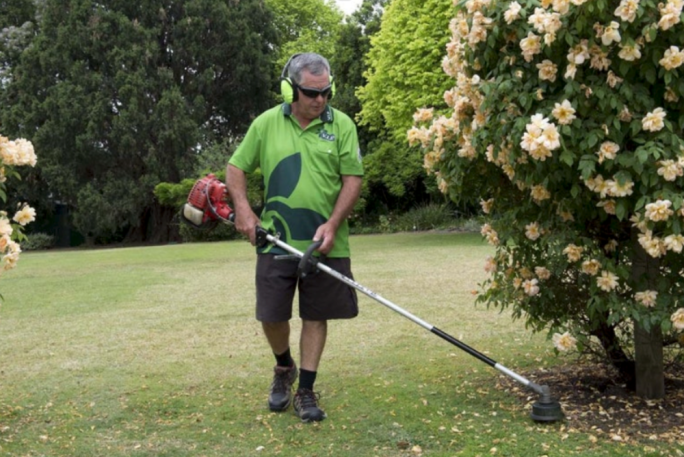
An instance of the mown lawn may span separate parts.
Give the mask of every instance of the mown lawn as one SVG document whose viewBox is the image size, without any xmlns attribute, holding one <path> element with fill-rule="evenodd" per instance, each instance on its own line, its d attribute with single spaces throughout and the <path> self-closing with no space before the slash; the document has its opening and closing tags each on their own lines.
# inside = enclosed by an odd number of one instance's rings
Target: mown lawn
<svg viewBox="0 0 684 457">
<path fill-rule="evenodd" d="M 434 456 L 681 455 L 670 443 L 628 441 L 614 442 L 604 435 L 573 429 L 572 419 L 552 424 L 536 424 L 529 419 L 529 405 L 496 387 L 499 373 L 371 299 L 360 296 L 361 315 L 357 319 L 332 323 L 317 385 L 328 419 L 319 424 L 301 424 L 291 411 L 275 415 L 265 408 L 273 361 L 253 314 L 253 249 L 245 241 L 117 249 L 58 251 L 23 254 L 17 269 L 5 273 L 0 282 L 4 301 L 0 311 L 0 455 L 5 456 Z M 559 363 L 545 337 L 531 335 L 505 312 L 474 305 L 473 291 L 484 277 L 483 261 L 493 250 L 472 233 L 414 233 L 352 237 L 353 263 L 356 281 L 514 370 L 524 372 Z"/>
</svg>

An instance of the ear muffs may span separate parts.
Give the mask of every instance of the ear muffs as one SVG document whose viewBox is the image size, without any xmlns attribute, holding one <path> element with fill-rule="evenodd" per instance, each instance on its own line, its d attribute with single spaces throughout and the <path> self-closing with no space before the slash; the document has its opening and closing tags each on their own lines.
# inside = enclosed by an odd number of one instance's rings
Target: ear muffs
<svg viewBox="0 0 684 457">
<path fill-rule="evenodd" d="M 298 101 L 299 92 L 296 85 L 287 75 L 287 74 L 291 61 L 302 54 L 295 54 L 289 58 L 281 73 L 280 82 L 280 90 L 284 103 L 292 103 Z M 330 79 L 331 91 L 328 97 L 329 100 L 334 97 L 336 89 L 333 75 L 330 75 Z"/>
</svg>

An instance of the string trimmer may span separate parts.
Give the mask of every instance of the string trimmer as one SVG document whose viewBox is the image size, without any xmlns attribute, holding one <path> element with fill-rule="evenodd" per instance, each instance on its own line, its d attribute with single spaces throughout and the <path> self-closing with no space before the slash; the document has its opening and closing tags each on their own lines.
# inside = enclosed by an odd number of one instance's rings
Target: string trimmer
<svg viewBox="0 0 684 457">
<path fill-rule="evenodd" d="M 375 300 L 488 365 L 498 370 L 517 381 L 541 396 L 532 406 L 531 419 L 541 422 L 552 422 L 564 418 L 559 402 L 553 399 L 548 386 L 534 383 L 481 353 L 450 335 L 414 315 L 362 285 L 329 267 L 311 254 L 320 246 L 320 242 L 314 243 L 303 253 L 279 239 L 279 235 L 270 233 L 261 227 L 256 227 L 256 242 L 258 246 L 264 246 L 269 243 L 282 249 L 299 259 L 299 272 L 308 272 L 317 269 L 331 276 Z M 181 212 L 182 219 L 197 228 L 213 227 L 219 222 L 233 224 L 235 214 L 227 203 L 229 196 L 225 185 L 213 175 L 209 174 L 194 185 Z"/>
</svg>

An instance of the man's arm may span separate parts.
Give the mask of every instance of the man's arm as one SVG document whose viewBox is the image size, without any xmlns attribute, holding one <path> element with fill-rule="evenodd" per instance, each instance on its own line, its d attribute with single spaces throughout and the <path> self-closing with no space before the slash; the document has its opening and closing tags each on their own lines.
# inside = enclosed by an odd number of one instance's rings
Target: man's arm
<svg viewBox="0 0 684 457">
<path fill-rule="evenodd" d="M 256 228 L 260 223 L 260 219 L 253 211 L 249 203 L 247 196 L 247 180 L 245 172 L 233 165 L 229 164 L 226 170 L 226 185 L 232 201 L 235 214 L 235 226 L 238 231 L 248 237 L 253 246 L 256 242 Z"/>
<path fill-rule="evenodd" d="M 324 240 L 321 246 L 318 250 L 325 255 L 333 249 L 336 232 L 340 225 L 351 213 L 360 195 L 362 186 L 362 176 L 342 175 L 342 186 L 333 211 L 328 221 L 319 227 L 314 236 L 313 241 Z"/>
</svg>

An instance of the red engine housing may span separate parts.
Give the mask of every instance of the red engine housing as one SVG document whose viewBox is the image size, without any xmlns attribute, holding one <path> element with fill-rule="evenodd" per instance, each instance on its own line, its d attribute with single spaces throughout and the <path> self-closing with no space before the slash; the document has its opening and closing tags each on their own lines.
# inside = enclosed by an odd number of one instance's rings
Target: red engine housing
<svg viewBox="0 0 684 457">
<path fill-rule="evenodd" d="M 233 212 L 227 202 L 229 195 L 226 186 L 211 173 L 196 182 L 188 195 L 187 204 L 183 211 L 184 217 L 187 221 L 196 226 L 201 226 L 218 221 L 229 221 Z M 189 204 L 191 208 L 187 208 Z"/>
</svg>

